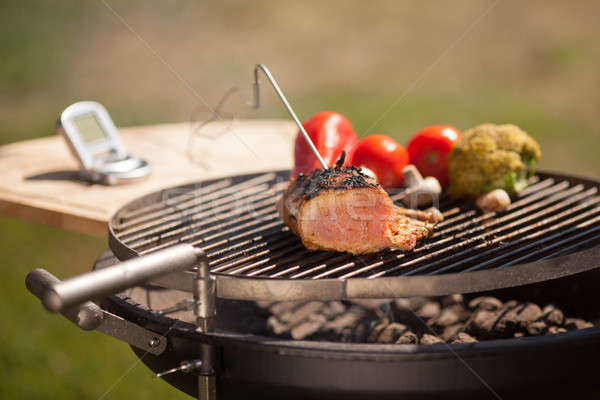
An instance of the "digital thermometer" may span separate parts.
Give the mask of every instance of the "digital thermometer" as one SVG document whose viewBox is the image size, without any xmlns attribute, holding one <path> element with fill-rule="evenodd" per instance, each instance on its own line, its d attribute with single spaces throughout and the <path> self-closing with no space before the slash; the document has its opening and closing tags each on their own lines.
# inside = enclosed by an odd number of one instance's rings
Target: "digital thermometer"
<svg viewBox="0 0 600 400">
<path fill-rule="evenodd" d="M 79 161 L 84 175 L 91 181 L 111 185 L 125 183 L 146 177 L 152 171 L 149 163 L 141 159 L 130 156 L 122 143 L 117 129 L 105 108 L 99 103 L 91 101 L 83 101 L 72 104 L 63 111 L 57 123 L 57 130 L 66 140 L 70 149 Z"/>
</svg>

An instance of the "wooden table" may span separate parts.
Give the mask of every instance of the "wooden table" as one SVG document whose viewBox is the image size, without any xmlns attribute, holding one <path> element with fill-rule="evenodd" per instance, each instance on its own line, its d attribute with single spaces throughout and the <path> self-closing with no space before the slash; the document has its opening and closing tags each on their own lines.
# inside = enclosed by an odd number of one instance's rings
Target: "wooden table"
<svg viewBox="0 0 600 400">
<path fill-rule="evenodd" d="M 0 147 L 0 168 L 2 175 L 0 182 L 0 214 L 94 235 L 107 236 L 107 220 L 120 207 L 129 201 L 148 193 L 168 187 L 215 177 L 277 169 L 290 168 L 292 164 L 293 142 L 297 128 L 292 122 L 275 120 L 245 120 L 226 125 L 216 122 L 205 127 L 201 135 L 194 135 L 190 142 L 190 124 L 171 124 L 125 128 L 120 129 L 124 143 L 130 153 L 151 162 L 154 170 L 148 180 L 117 186 L 90 184 L 82 180 L 77 172 L 78 164 L 69 152 L 63 139 L 57 136 L 10 144 Z"/>
</svg>

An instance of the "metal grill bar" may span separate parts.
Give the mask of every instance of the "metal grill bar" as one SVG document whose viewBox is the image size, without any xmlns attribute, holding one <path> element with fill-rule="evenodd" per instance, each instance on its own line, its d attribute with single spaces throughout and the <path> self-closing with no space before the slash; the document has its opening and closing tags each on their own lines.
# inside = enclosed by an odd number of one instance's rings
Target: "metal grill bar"
<svg viewBox="0 0 600 400">
<path fill-rule="evenodd" d="M 550 208 L 551 211 L 578 201 L 596 192 L 596 188 L 590 189 L 594 192 L 586 192 L 582 195 L 574 196 L 574 195 L 584 189 L 582 185 L 578 185 L 563 192 L 560 192 L 544 200 L 520 209 L 514 212 L 495 219 L 485 224 L 477 224 L 498 215 L 496 212 L 487 213 L 478 218 L 472 219 L 469 223 L 463 224 L 459 227 L 455 227 L 449 231 L 454 231 L 474 225 L 478 225 L 474 228 L 457 234 L 453 237 L 458 238 L 469 235 L 477 231 L 488 229 L 492 226 L 500 225 L 505 222 L 519 218 L 531 212 L 550 205 L 561 199 L 573 196 L 565 202 L 558 203 Z M 517 209 L 517 206 L 510 209 Z M 546 209 L 544 213 L 549 213 Z"/>
<path fill-rule="evenodd" d="M 502 213 L 480 213 L 468 204 L 445 198 L 439 205 L 446 219 L 436 226 L 436 233 L 412 252 L 387 251 L 358 257 L 344 253 L 308 251 L 282 222 L 276 210 L 275 203 L 286 184 L 279 173 L 268 173 L 245 178 L 225 178 L 197 187 L 192 185 L 160 195 L 154 201 L 140 200 L 140 205 L 120 211 L 110 223 L 118 243 L 141 255 L 184 242 L 200 247 L 207 253 L 212 273 L 227 276 L 303 280 L 366 278 L 372 279 L 388 276 L 440 275 L 503 268 L 521 263 L 549 258 L 598 244 L 600 228 L 600 199 L 597 195 L 599 184 L 553 176 L 532 179 L 529 187 L 517 195 L 509 209 Z M 405 197 L 408 192 L 399 192 L 390 196 L 397 201 Z"/>
<path fill-rule="evenodd" d="M 508 209 L 509 211 L 517 209 L 522 206 L 532 203 L 550 194 L 561 191 L 568 187 L 568 182 L 562 182 L 562 183 L 551 188 L 521 199 L 521 200 L 511 204 Z M 472 225 L 477 224 L 486 220 L 491 219 L 499 213 L 494 212 L 490 212 L 469 220 L 462 224 L 454 226 L 453 231 L 457 231 Z M 571 192 L 559 194 L 563 197 L 570 195 L 574 191 L 578 191 L 583 189 L 583 186 L 579 185 L 571 189 Z M 518 215 L 511 214 L 507 215 L 512 218 L 528 211 L 521 210 Z M 541 207 L 539 203 L 532 205 L 535 209 Z M 544 202 L 544 204 L 553 201 L 549 199 Z M 444 227 L 443 222 L 440 223 L 440 227 Z M 474 209 L 469 211 L 474 212 Z"/>
<path fill-rule="evenodd" d="M 256 219 L 254 215 L 247 213 L 248 208 L 259 210 L 263 207 L 272 205 L 273 196 L 281 192 L 280 188 L 273 188 L 262 193 L 247 197 L 241 198 L 239 202 L 228 202 L 195 214 L 181 215 L 182 218 L 171 223 L 159 225 L 159 228 L 143 232 L 137 235 L 130 236 L 124 239 L 124 243 L 138 249 L 140 245 L 154 242 L 161 241 L 165 238 L 179 234 L 192 232 L 192 235 L 186 235 L 185 239 L 196 244 L 206 241 L 200 237 L 206 232 L 195 229 L 221 221 L 234 216 L 240 216 L 247 219 Z M 238 222 L 229 220 L 228 225 L 234 225 Z M 240 202 L 248 205 L 248 207 L 240 206 Z M 268 215 L 274 216 L 277 213 L 273 212 Z M 227 226 L 226 224 L 221 224 L 221 228 Z M 194 240 L 199 237 L 200 239 Z"/>
<path fill-rule="evenodd" d="M 272 196 L 272 189 L 268 189 L 267 185 L 265 185 L 239 192 L 237 197 L 232 194 L 228 194 L 228 197 L 223 197 L 216 200 L 205 202 L 197 206 L 187 209 L 179 209 L 175 206 L 165 215 L 160 218 L 121 232 L 120 233 L 128 244 L 138 239 L 157 234 L 178 226 L 184 223 L 192 222 L 211 215 L 217 212 L 227 211 L 233 209 L 238 208 L 240 201 L 266 198 Z"/>
<path fill-rule="evenodd" d="M 598 241 L 599 237 L 593 237 L 570 246 L 564 247 L 565 243 L 569 243 L 594 233 L 600 232 L 600 226 L 595 226 L 578 234 L 568 235 L 568 233 L 575 232 L 583 227 L 588 225 L 588 223 L 584 223 L 576 226 L 576 227 L 552 236 L 551 239 L 565 236 L 569 236 L 564 239 L 547 246 L 545 248 L 537 250 L 518 258 L 514 259 L 499 267 L 500 268 L 508 267 L 517 263 L 535 259 L 540 255 L 542 255 L 541 259 L 545 259 L 554 254 L 565 254 L 572 250 L 592 241 Z M 555 249 L 560 248 L 557 252 L 549 253 L 551 254 L 543 257 L 543 253 L 547 253 L 551 249 Z M 597 216 L 588 222 L 596 223 L 600 222 L 600 216 Z M 544 240 L 544 242 L 548 242 L 551 240 Z M 593 213 L 585 213 L 589 215 Z M 597 212 L 599 210 L 592 210 Z M 535 244 L 533 242 L 530 246 Z"/>
<path fill-rule="evenodd" d="M 547 234 L 570 225 L 595 214 L 600 213 L 600 209 L 596 208 L 543 230 L 537 231 L 520 239 L 501 246 L 501 247 L 488 250 L 471 257 L 463 258 L 458 262 L 447 265 L 432 272 L 432 274 L 437 274 L 463 266 L 474 260 L 482 258 L 498 251 L 522 244 L 524 242 Z M 570 229 L 551 236 L 546 236 L 537 241 L 526 246 L 519 247 L 513 251 L 507 252 L 503 252 L 499 255 L 464 270 L 466 272 L 482 269 L 499 261 L 499 260 L 507 258 L 528 249 L 536 247 L 548 242 L 558 237 L 569 236 L 565 240 L 569 241 L 579 236 L 578 235 L 570 236 L 569 235 L 578 229 Z M 538 226 L 530 226 L 493 239 L 490 241 L 459 253 L 454 257 L 464 256 L 471 252 L 484 248 L 492 244 L 496 244 L 515 236 L 525 233 L 536 228 Z M 558 214 L 546 220 L 544 226 L 563 217 L 571 212 Z M 405 275 L 413 275 L 417 270 L 412 270 Z M 432 263 L 430 266 L 434 267 L 436 263 Z M 538 253 L 533 251 L 531 254 Z"/>
<path fill-rule="evenodd" d="M 283 256 L 291 254 L 298 258 L 299 250 L 302 250 L 302 245 L 297 242 L 290 246 L 281 247 L 284 248 L 275 252 L 271 251 L 270 256 L 259 261 L 254 262 L 231 270 L 226 272 L 234 275 L 239 274 L 245 271 L 249 271 L 256 267 L 261 266 L 266 263 L 270 261 L 270 257 L 277 258 L 280 256 Z"/>
<path fill-rule="evenodd" d="M 463 267 L 470 262 L 491 254 L 501 249 L 503 250 L 513 247 L 517 247 L 513 250 L 509 251 L 504 251 L 496 257 L 481 262 L 474 266 L 463 269 L 463 272 L 469 272 L 486 268 L 504 259 L 509 258 L 529 250 L 534 249 L 557 238 L 568 237 L 564 240 L 572 240 L 580 236 L 574 234 L 580 229 L 579 225 L 572 227 L 549 236 L 544 235 L 575 223 L 581 219 L 600 211 L 595 209 L 575 217 L 544 230 L 538 231 L 523 237 L 513 242 L 508 243 L 498 248 L 493 248 L 473 256 L 465 258 L 458 262 L 450 264 L 432 273 L 440 273 L 451 269 Z M 504 237 L 495 239 L 495 243 L 501 243 Z M 538 238 L 544 236 L 540 239 L 525 245 L 525 243 Z M 530 254 L 537 253 L 534 251 Z"/>
<path fill-rule="evenodd" d="M 161 224 L 174 218 L 181 217 L 210 207 L 212 201 L 231 195 L 246 191 L 255 192 L 259 192 L 263 189 L 269 187 L 268 181 L 273 178 L 273 174 L 266 174 L 250 180 L 233 185 L 223 187 L 210 185 L 195 190 L 187 189 L 174 189 L 162 192 L 161 207 L 155 212 L 128 219 L 121 218 L 123 221 L 113 228 L 123 235 L 127 235 L 131 232 L 138 231 Z M 204 208 L 198 207 L 205 204 Z"/>
<path fill-rule="evenodd" d="M 249 236 L 256 235 L 245 241 L 243 243 L 258 241 L 266 237 L 288 231 L 288 228 L 284 226 L 279 220 L 259 227 L 240 234 L 232 236 L 229 238 L 221 240 L 208 246 L 202 247 L 203 250 L 208 251 L 219 247 L 225 244 L 234 243 L 230 249 L 238 248 L 240 244 L 235 242 L 238 240 L 243 239 Z M 196 241 L 191 243 L 195 245 L 202 243 L 202 241 Z"/>
<path fill-rule="evenodd" d="M 232 182 L 230 179 L 224 179 L 194 190 L 190 190 L 178 195 L 172 196 L 160 202 L 154 202 L 120 214 L 120 218 L 127 221 L 128 225 L 134 223 L 136 219 L 146 214 L 159 210 L 172 207 L 178 202 L 196 198 L 208 193 L 229 187 Z M 122 229 L 122 224 L 117 222 L 114 227 L 116 229 Z"/>
<path fill-rule="evenodd" d="M 541 261 L 560 256 L 571 253 L 582 248 L 588 247 L 590 244 L 596 246 L 600 245 L 600 239 L 596 234 L 596 236 L 580 242 L 560 249 L 550 253 L 538 259 Z M 598 232 L 595 229 L 594 232 Z M 514 264 L 509 264 L 509 266 Z"/>
<path fill-rule="evenodd" d="M 548 178 L 541 181 L 540 180 L 539 176 L 533 176 L 529 181 L 529 186 L 517 194 L 517 197 L 523 197 L 528 195 L 534 192 L 536 192 L 553 185 L 555 181 L 553 178 Z"/>
<path fill-rule="evenodd" d="M 257 210 L 254 215 L 244 215 L 244 210 L 238 209 L 223 213 L 217 217 L 210 217 L 191 224 L 185 224 L 178 228 L 169 230 L 164 232 L 160 235 L 149 235 L 131 242 L 127 241 L 124 242 L 136 249 L 140 250 L 144 247 L 159 242 L 164 246 L 169 246 L 205 234 L 223 229 L 234 224 L 234 222 L 229 221 L 218 223 L 220 221 L 230 219 L 231 217 L 240 216 L 235 222 L 240 222 L 254 219 L 258 216 L 264 216 L 266 218 L 273 214 L 272 210 L 273 206 L 263 210 L 259 209 L 264 206 L 272 206 L 270 197 L 265 200 L 255 203 Z M 209 227 L 201 231 L 201 228 L 207 226 Z M 195 233 L 185 235 L 190 231 Z M 175 238 L 174 240 L 166 241 L 170 238 Z"/>
<path fill-rule="evenodd" d="M 279 248 L 297 243 L 297 239 L 292 234 L 288 237 L 277 241 L 276 243 L 272 244 L 266 241 L 260 242 L 252 246 L 246 248 L 240 253 L 230 253 L 222 257 L 211 260 L 210 262 L 211 268 L 229 261 L 236 260 L 226 264 L 212 269 L 213 272 L 219 272 L 226 269 L 255 259 L 269 254 L 274 250 Z M 226 253 L 225 251 L 221 250 L 211 253 L 211 257 Z"/>
</svg>

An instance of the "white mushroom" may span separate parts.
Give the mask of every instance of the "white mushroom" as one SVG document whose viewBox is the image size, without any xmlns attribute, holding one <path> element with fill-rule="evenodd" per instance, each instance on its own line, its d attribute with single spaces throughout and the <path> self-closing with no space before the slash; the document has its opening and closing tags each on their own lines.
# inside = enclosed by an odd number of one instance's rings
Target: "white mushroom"
<svg viewBox="0 0 600 400">
<path fill-rule="evenodd" d="M 438 202 L 442 189 L 438 180 L 434 177 L 429 177 L 423 178 L 422 176 L 415 166 L 411 164 L 406 166 L 403 170 L 404 179 L 407 187 L 406 196 L 403 200 L 404 204 L 412 208 L 414 208 Z"/>
<path fill-rule="evenodd" d="M 497 212 L 506 210 L 511 204 L 511 200 L 508 194 L 505 190 L 501 189 L 496 189 L 492 191 L 482 195 L 477 198 L 476 204 L 479 209 L 484 212 Z"/>
</svg>

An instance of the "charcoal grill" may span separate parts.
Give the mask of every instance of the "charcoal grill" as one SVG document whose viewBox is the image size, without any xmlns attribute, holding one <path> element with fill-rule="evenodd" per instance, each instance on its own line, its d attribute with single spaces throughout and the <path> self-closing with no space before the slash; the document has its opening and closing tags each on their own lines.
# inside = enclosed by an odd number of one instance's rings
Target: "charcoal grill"
<svg viewBox="0 0 600 400">
<path fill-rule="evenodd" d="M 443 197 L 439 205 L 445 217 L 433 236 L 412 252 L 388 251 L 360 257 L 340 253 L 307 251 L 279 219 L 274 204 L 288 180 L 289 170 L 216 179 L 159 191 L 131 202 L 116 213 L 109 222 L 109 246 L 112 251 L 100 259 L 94 275 L 85 275 L 61 282 L 39 269 L 28 277 L 28 287 L 42 299 L 49 310 L 60 311 L 84 329 L 98 329 L 128 342 L 154 371 L 163 371 L 188 360 L 175 374 L 164 377 L 180 389 L 203 398 L 231 398 L 260 393 L 261 397 L 348 397 L 446 394 L 444 395 L 491 394 L 490 387 L 504 393 L 542 385 L 552 393 L 558 393 L 557 387 L 566 383 L 593 385 L 591 363 L 600 356 L 600 331 L 598 327 L 548 336 L 483 342 L 467 345 L 369 345 L 278 340 L 244 330 L 244 322 L 253 308 L 249 300 L 318 300 L 405 297 L 488 291 L 514 287 L 524 292 L 556 281 L 555 292 L 577 284 L 595 285 L 600 258 L 600 183 L 590 179 L 545 172 L 538 173 L 506 212 L 481 214 L 470 205 Z M 178 293 L 178 300 L 168 311 L 193 310 L 194 318 L 183 321 L 132 302 L 124 289 L 151 281 L 151 288 Z M 558 363 L 562 367 L 549 370 L 538 366 Z M 393 200 L 400 201 L 407 192 L 392 193 Z M 81 303 L 99 297 L 102 308 L 91 302 Z"/>
</svg>

